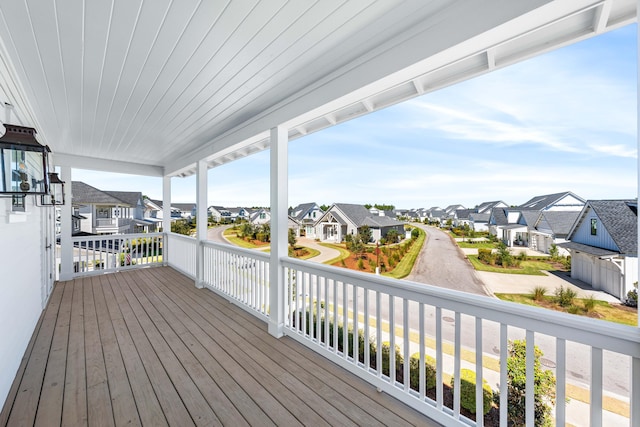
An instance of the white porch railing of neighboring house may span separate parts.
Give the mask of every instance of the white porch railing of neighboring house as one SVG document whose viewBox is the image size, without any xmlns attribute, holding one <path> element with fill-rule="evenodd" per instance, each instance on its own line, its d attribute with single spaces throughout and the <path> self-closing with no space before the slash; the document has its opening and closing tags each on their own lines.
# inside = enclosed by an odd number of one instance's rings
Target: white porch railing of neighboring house
<svg viewBox="0 0 640 427">
<path fill-rule="evenodd" d="M 204 260 L 203 282 L 206 287 L 244 308 L 266 321 L 268 317 L 269 291 L 269 255 L 260 251 L 245 249 L 207 241 L 203 242 Z"/>
<path fill-rule="evenodd" d="M 438 422 L 447 425 L 484 425 L 480 416 L 477 423 L 461 415 L 460 372 L 464 368 L 476 371 L 476 413 L 482 413 L 482 378 L 500 392 L 500 424 L 507 426 L 507 368 L 508 344 L 510 340 L 526 339 L 526 409 L 527 425 L 534 425 L 534 345 L 541 348 L 556 377 L 556 404 L 554 415 L 557 426 L 567 423 L 567 398 L 576 387 L 576 378 L 582 378 L 579 388 L 585 389 L 590 403 L 581 415 L 591 426 L 614 425 L 640 425 L 640 329 L 454 291 L 287 258 L 280 260 L 284 275 L 285 334 L 298 341 Z M 169 265 L 193 278 L 197 275 L 197 251 L 202 250 L 203 267 L 201 280 L 205 286 L 266 321 L 269 316 L 269 254 L 210 242 L 198 243 L 195 238 L 170 233 L 165 237 L 163 247 Z M 628 393 L 615 397 L 625 400 L 627 414 L 617 415 L 613 425 L 603 411 L 605 401 L 613 396 L 605 387 L 605 378 L 610 378 L 615 377 L 616 386 Z M 427 390 L 425 362 L 430 357 L 435 359 L 435 394 Z M 453 405 L 447 407 L 444 400 L 445 380 L 451 375 L 455 378 Z M 418 378 L 412 385 L 409 359 L 414 355 L 419 371 Z M 404 359 L 401 371 L 395 364 Z M 345 329 L 362 333 L 342 333 Z"/>
<path fill-rule="evenodd" d="M 137 234 L 72 237 L 73 251 L 73 276 L 104 273 L 151 265 L 162 265 L 162 254 L 165 238 L 163 233 L 147 233 L 143 234 Z"/>
<path fill-rule="evenodd" d="M 166 258 L 170 266 L 181 272 L 191 278 L 196 278 L 197 270 L 197 250 L 198 246 L 197 241 L 194 237 L 187 236 L 175 233 L 166 233 Z"/>
<path fill-rule="evenodd" d="M 127 227 L 131 225 L 132 219 L 130 218 L 96 218 L 96 227 L 101 228 Z"/>
</svg>

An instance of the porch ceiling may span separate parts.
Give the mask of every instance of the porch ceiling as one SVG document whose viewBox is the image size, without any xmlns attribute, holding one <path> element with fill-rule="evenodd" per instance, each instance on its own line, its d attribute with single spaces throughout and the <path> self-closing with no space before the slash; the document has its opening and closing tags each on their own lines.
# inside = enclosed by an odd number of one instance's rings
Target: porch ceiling
<svg viewBox="0 0 640 427">
<path fill-rule="evenodd" d="M 15 105 L 13 122 L 37 128 L 39 141 L 48 144 L 56 155 L 56 163 L 86 168 L 170 175 L 193 173 L 193 162 L 204 158 L 213 167 L 268 147 L 268 129 L 279 124 L 286 126 L 292 139 L 566 44 L 633 22 L 636 15 L 636 0 L 506 1 L 502 0 L 366 1 L 230 1 L 166 0 L 150 1 L 49 0 L 5 1 L 0 1 L 0 101 Z"/>
</svg>

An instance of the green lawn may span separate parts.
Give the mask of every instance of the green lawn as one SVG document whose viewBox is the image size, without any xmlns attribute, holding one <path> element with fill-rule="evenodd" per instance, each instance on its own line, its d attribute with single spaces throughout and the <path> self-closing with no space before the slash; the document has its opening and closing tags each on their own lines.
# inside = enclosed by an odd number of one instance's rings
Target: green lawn
<svg viewBox="0 0 640 427">
<path fill-rule="evenodd" d="M 233 244 L 240 247 L 250 249 L 261 249 L 265 250 L 269 245 L 256 245 L 241 238 L 237 236 L 238 230 L 231 228 L 226 229 L 222 234 Z"/>
<path fill-rule="evenodd" d="M 638 318 L 637 310 L 617 304 L 611 304 L 605 301 L 596 301 L 593 309 L 590 313 L 586 311 L 584 303 L 586 299 L 575 298 L 574 303 L 575 308 L 573 314 L 581 315 L 631 326 L 636 326 Z M 535 301 L 531 294 L 505 294 L 497 293 L 495 296 L 502 300 L 513 302 L 566 312 L 568 311 L 556 304 L 553 296 L 546 296 L 540 301 Z"/>
<path fill-rule="evenodd" d="M 343 246 L 345 245 L 339 245 L 327 243 L 319 243 L 319 245 L 338 250 L 340 253 L 340 255 L 334 258 L 324 262 L 324 264 L 330 265 L 340 261 L 349 257 L 352 254 Z"/>
<path fill-rule="evenodd" d="M 426 239 L 426 233 L 422 228 L 417 228 L 419 231 L 419 235 L 409 251 L 405 255 L 391 272 L 382 274 L 386 276 L 398 279 L 402 279 L 410 274 L 420 251 Z"/>
<path fill-rule="evenodd" d="M 521 268 L 503 268 L 499 266 L 490 266 L 479 261 L 477 255 L 468 255 L 467 257 L 476 270 L 481 271 L 494 272 L 498 273 L 511 274 L 538 275 L 546 275 L 540 270 L 553 271 L 557 270 L 551 264 L 537 260 L 533 260 L 521 261 Z"/>
<path fill-rule="evenodd" d="M 491 241 L 481 242 L 477 242 L 473 243 L 466 241 L 458 241 L 456 242 L 460 248 L 464 248 L 479 249 L 481 248 L 486 249 L 497 249 L 497 243 L 489 242 Z"/>
</svg>

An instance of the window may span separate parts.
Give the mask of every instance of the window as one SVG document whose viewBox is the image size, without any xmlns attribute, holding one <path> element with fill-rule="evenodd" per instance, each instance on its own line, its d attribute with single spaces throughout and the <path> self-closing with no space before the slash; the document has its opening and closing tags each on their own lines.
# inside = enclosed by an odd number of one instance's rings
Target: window
<svg viewBox="0 0 640 427">
<path fill-rule="evenodd" d="M 25 212 L 25 196 L 23 195 L 13 195 L 12 198 L 12 211 L 15 212 Z"/>
<path fill-rule="evenodd" d="M 593 218 L 592 220 L 591 218 L 591 235 L 596 236 L 597 234 L 597 219 Z"/>
</svg>

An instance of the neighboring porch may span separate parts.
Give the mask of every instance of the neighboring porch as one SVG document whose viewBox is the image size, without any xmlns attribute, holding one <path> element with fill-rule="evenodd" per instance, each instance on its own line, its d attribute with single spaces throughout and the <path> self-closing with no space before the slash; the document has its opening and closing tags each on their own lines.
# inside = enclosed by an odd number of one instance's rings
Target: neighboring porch
<svg viewBox="0 0 640 427">
<path fill-rule="evenodd" d="M 169 267 L 156 267 L 111 274 L 89 276 L 58 283 L 34 333 L 0 418 L 0 425 L 154 425 L 394 425 L 439 425 L 385 393 L 378 393 L 375 387 L 290 338 L 277 339 L 270 335 L 264 322 L 206 289 L 196 289 L 191 279 Z"/>
</svg>

